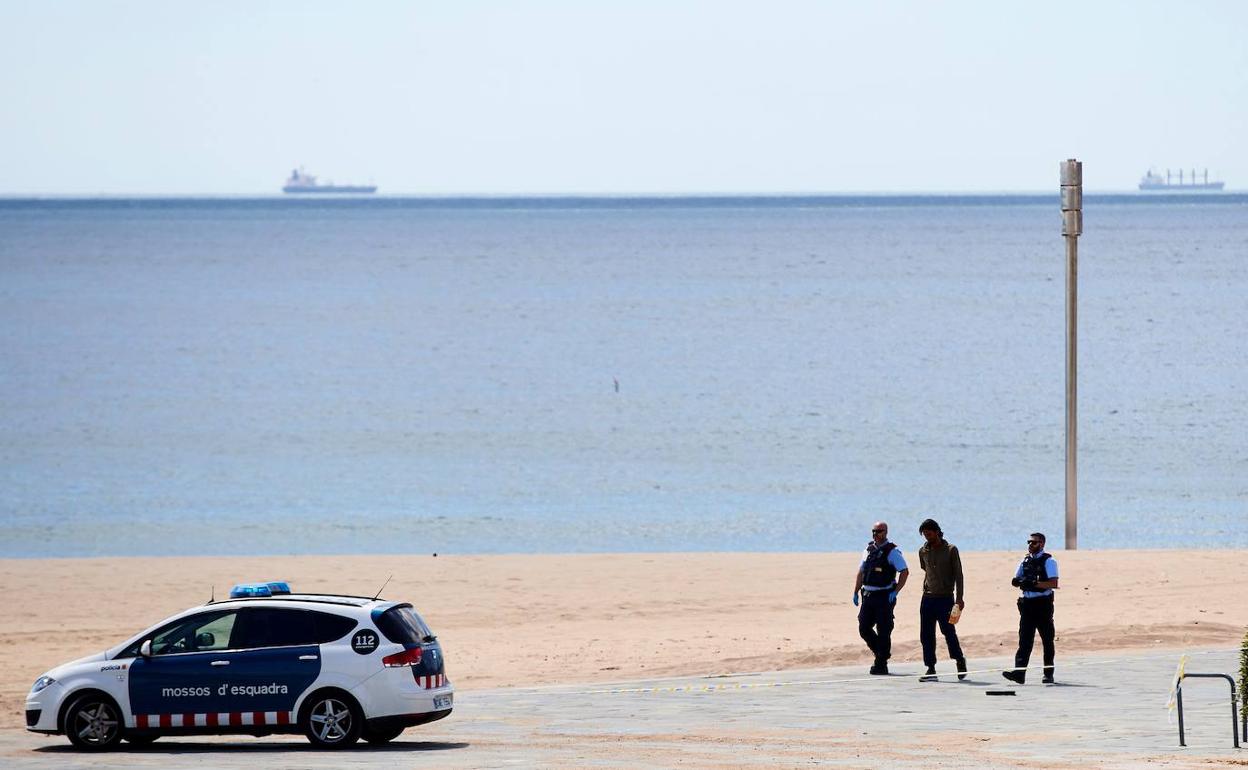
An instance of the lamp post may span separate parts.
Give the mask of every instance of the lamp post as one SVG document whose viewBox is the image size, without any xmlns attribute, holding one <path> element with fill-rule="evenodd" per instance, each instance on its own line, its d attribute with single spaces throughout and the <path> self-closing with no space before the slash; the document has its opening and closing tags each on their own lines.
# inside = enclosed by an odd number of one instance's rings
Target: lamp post
<svg viewBox="0 0 1248 770">
<path fill-rule="evenodd" d="M 1082 232 L 1082 163 L 1074 159 L 1068 159 L 1060 164 L 1062 231 L 1066 243 L 1066 427 L 1065 502 L 1065 548 L 1072 551 L 1077 548 L 1077 306 L 1078 263 L 1077 240 Z"/>
</svg>

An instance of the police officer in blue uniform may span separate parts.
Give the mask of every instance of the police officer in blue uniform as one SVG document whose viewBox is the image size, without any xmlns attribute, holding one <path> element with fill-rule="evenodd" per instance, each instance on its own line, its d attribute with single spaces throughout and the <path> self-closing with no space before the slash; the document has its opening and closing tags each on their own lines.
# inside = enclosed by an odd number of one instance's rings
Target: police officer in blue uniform
<svg viewBox="0 0 1248 770">
<path fill-rule="evenodd" d="M 856 577 L 853 602 L 859 609 L 859 633 L 876 657 L 869 673 L 879 675 L 888 675 L 887 662 L 891 654 L 891 634 L 894 627 L 894 612 L 897 596 L 908 580 L 909 570 L 899 548 L 888 540 L 888 525 L 880 520 L 872 526 L 872 539 L 867 545 Z"/>
<path fill-rule="evenodd" d="M 1023 592 L 1017 603 L 1020 615 L 1019 632 L 1019 645 L 1015 658 L 1015 669 L 1002 672 L 1005 678 L 1020 684 L 1025 683 L 1026 669 L 1034 644 L 1034 636 L 1038 632 L 1042 641 L 1044 665 L 1042 682 L 1054 683 L 1055 634 L 1054 621 L 1054 590 L 1059 587 L 1057 562 L 1044 550 L 1046 539 L 1044 533 L 1032 532 L 1027 542 L 1028 553 L 1017 569 L 1012 584 Z"/>
</svg>

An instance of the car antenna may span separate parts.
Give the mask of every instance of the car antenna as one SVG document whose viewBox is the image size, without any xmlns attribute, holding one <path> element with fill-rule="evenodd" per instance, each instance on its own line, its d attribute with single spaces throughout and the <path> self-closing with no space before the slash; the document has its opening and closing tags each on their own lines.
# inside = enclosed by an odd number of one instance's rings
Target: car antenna
<svg viewBox="0 0 1248 770">
<path fill-rule="evenodd" d="M 393 577 L 393 573 L 391 573 L 373 598 L 374 601 L 380 596 L 380 594 L 388 584 Z"/>
<path fill-rule="evenodd" d="M 209 604 L 214 603 L 215 601 L 215 584 L 210 584 L 210 600 Z"/>
</svg>

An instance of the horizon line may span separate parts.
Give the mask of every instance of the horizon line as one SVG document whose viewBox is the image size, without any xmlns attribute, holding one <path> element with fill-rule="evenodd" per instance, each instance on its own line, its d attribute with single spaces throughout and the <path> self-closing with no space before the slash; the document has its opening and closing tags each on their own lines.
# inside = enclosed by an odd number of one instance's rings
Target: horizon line
<svg viewBox="0 0 1248 770">
<path fill-rule="evenodd" d="M 337 193 L 291 194 L 280 191 L 236 192 L 146 192 L 124 191 L 71 192 L 0 192 L 0 200 L 30 200 L 53 199 L 67 200 L 114 199 L 270 199 L 293 200 L 363 200 L 383 198 L 438 199 L 685 199 L 754 198 L 916 197 L 1059 197 L 1061 191 L 1056 187 L 1044 190 L 864 190 L 774 191 L 581 191 L 559 192 L 526 191 L 510 192 L 425 192 L 403 191 L 368 193 Z M 1104 188 L 1089 190 L 1085 188 L 1085 196 L 1131 195 L 1143 198 L 1158 198 L 1179 195 L 1198 198 L 1211 198 L 1248 193 L 1248 190 L 1149 190 Z"/>
</svg>

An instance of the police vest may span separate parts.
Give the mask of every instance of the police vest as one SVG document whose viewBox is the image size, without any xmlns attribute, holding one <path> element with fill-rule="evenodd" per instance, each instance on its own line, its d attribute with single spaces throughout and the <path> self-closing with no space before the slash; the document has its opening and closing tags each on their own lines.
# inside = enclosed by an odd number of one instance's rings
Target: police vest
<svg viewBox="0 0 1248 770">
<path fill-rule="evenodd" d="M 1022 563 L 1022 580 L 1048 581 L 1047 570 L 1043 564 L 1051 557 L 1048 553 L 1043 553 L 1038 556 L 1029 555 L 1025 557 Z M 1038 590 L 1048 590 L 1046 589 L 1035 589 Z"/>
<path fill-rule="evenodd" d="M 868 554 L 863 563 L 864 579 L 864 585 L 879 588 L 889 587 L 894 583 L 897 571 L 889 560 L 890 554 L 897 546 L 890 542 L 881 547 L 875 547 L 873 543 L 868 544 Z"/>
</svg>

